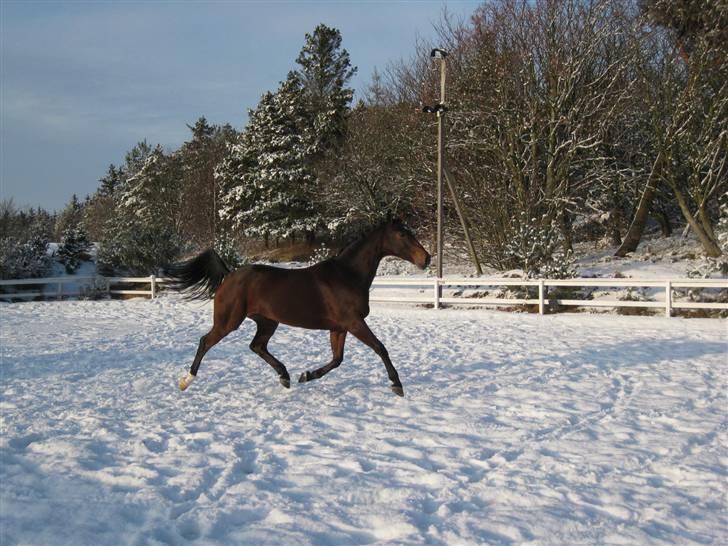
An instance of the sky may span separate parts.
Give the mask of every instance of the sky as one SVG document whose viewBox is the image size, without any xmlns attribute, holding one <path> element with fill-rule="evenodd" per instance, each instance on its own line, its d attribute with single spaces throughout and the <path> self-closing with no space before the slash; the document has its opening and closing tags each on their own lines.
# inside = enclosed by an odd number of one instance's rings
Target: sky
<svg viewBox="0 0 728 546">
<path fill-rule="evenodd" d="M 468 18 L 481 2 L 475 0 L 359 2 L 289 1 L 246 2 L 240 1 L 31 1 L 0 0 L 0 199 L 13 199 L 16 207 L 40 206 L 49 210 L 61 210 L 75 192 L 80 199 L 94 192 L 110 163 L 121 164 L 127 151 L 142 139 L 173 150 L 190 137 L 188 125 L 204 115 L 211 123 L 229 123 L 240 130 L 246 125 L 248 109 L 255 107 L 262 93 L 276 88 L 294 66 L 305 36 L 321 22 L 337 28 L 358 72 L 351 85 L 356 89 L 365 89 L 374 70 L 411 56 L 417 39 L 435 39 L 434 25 L 445 9 L 454 17 Z"/>
</svg>

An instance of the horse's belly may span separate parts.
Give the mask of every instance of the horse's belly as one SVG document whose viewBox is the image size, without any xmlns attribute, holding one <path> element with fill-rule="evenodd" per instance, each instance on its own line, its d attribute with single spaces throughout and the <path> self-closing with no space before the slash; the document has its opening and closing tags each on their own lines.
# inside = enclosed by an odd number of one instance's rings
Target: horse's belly
<svg viewBox="0 0 728 546">
<path fill-rule="evenodd" d="M 318 291 L 309 290 L 299 286 L 290 286 L 288 282 L 279 283 L 262 283 L 254 293 L 249 293 L 247 300 L 247 316 L 260 315 L 277 322 L 292 326 L 313 329 L 334 329 L 335 325 L 329 316 L 329 312 Z"/>
</svg>

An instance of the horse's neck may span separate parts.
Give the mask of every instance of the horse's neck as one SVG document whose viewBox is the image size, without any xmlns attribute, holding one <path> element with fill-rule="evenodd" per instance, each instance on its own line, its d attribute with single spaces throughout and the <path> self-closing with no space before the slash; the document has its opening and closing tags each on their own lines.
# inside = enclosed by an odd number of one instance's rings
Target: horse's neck
<svg viewBox="0 0 728 546">
<path fill-rule="evenodd" d="M 344 262 L 364 280 L 367 288 L 371 286 L 380 262 L 383 256 L 382 245 L 382 234 L 376 231 L 373 235 L 345 250 L 339 258 Z"/>
</svg>

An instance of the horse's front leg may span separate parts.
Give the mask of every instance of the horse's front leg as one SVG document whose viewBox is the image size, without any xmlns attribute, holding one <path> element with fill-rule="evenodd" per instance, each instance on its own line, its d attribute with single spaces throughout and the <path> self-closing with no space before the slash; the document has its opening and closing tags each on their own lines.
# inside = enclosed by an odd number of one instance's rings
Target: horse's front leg
<svg viewBox="0 0 728 546">
<path fill-rule="evenodd" d="M 400 396 L 404 396 L 403 388 L 399 378 L 398 374 L 391 361 L 385 346 L 371 331 L 365 321 L 362 319 L 349 326 L 348 331 L 350 332 L 361 341 L 374 350 L 381 358 L 386 368 L 389 378 L 392 383 L 391 388 L 394 393 Z"/>
<path fill-rule="evenodd" d="M 347 331 L 340 332 L 331 330 L 330 334 L 330 339 L 332 351 L 332 360 L 326 365 L 312 371 L 307 371 L 302 373 L 299 378 L 299 383 L 307 382 L 321 377 L 340 365 L 343 360 L 344 348 Z"/>
</svg>

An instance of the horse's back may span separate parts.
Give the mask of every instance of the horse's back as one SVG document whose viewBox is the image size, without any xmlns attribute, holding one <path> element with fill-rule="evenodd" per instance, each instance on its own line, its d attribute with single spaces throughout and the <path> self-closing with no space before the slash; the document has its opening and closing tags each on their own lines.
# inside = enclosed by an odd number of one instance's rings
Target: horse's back
<svg viewBox="0 0 728 546">
<path fill-rule="evenodd" d="M 251 317 L 260 316 L 288 325 L 316 329 L 336 329 L 336 298 L 332 298 L 326 278 L 326 271 L 316 266 L 298 269 L 292 269 L 256 264 L 246 266 L 235 272 L 234 283 L 244 296 L 246 315 Z"/>
</svg>

